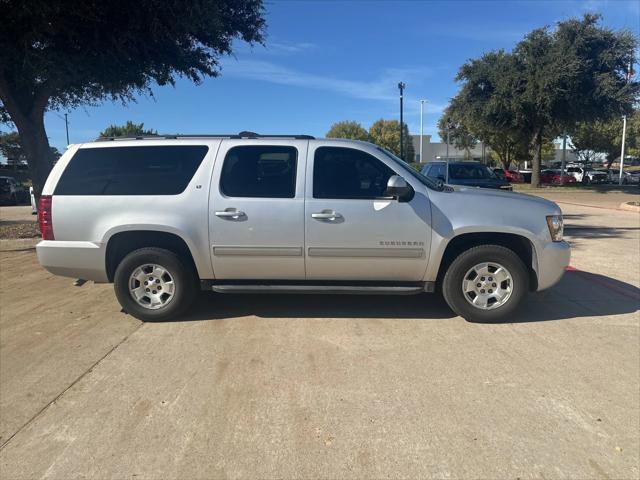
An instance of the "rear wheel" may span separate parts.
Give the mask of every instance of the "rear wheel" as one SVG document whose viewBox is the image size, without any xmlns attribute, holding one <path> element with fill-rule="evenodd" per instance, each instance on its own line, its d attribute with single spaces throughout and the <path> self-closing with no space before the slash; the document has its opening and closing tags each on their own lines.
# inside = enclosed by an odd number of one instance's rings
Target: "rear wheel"
<svg viewBox="0 0 640 480">
<path fill-rule="evenodd" d="M 448 304 L 455 313 L 472 322 L 497 322 L 509 319 L 529 291 L 529 278 L 527 270 L 520 258 L 510 249 L 496 245 L 484 245 L 472 248 L 460 254 L 449 267 L 443 279 L 443 295 Z"/>
<path fill-rule="evenodd" d="M 198 292 L 197 278 L 191 266 L 182 258 L 173 252 L 165 249 L 149 247 L 131 252 L 121 261 L 116 270 L 114 278 L 114 289 L 119 302 L 125 311 L 138 319 L 146 321 L 160 321 L 172 319 L 185 312 L 193 302 Z"/>
</svg>

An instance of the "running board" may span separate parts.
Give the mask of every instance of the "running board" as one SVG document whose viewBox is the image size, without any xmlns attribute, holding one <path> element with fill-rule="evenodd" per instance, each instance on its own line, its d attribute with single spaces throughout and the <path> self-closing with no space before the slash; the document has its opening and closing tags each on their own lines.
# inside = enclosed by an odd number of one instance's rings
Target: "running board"
<svg viewBox="0 0 640 480">
<path fill-rule="evenodd" d="M 210 289 L 215 292 L 220 293 L 244 293 L 263 294 L 272 293 L 281 294 L 285 293 L 298 294 L 352 294 L 369 295 L 381 294 L 390 295 L 405 295 L 418 294 L 426 292 L 433 292 L 435 288 L 434 282 L 414 282 L 411 284 L 379 285 L 345 284 L 333 285 L 324 283 L 320 284 L 289 284 L 281 283 L 277 284 L 265 283 L 257 283 L 253 284 L 245 283 L 228 283 L 216 282 L 207 284 L 202 286 L 206 289 Z"/>
</svg>

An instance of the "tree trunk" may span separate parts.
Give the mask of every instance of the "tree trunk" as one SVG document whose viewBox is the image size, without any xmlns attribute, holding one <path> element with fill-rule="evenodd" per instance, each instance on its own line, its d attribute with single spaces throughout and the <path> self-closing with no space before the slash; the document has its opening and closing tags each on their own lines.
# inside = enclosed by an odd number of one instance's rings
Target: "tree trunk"
<svg viewBox="0 0 640 480">
<path fill-rule="evenodd" d="M 531 185 L 534 187 L 539 187 L 540 183 L 541 162 L 542 156 L 542 145 L 543 143 L 542 128 L 540 128 L 534 137 L 535 153 L 533 160 L 533 164 L 531 180 Z"/>
<path fill-rule="evenodd" d="M 50 92 L 45 86 L 34 92 L 33 97 L 19 102 L 19 96 L 2 75 L 2 71 L 0 69 L 0 97 L 11 119 L 18 131 L 29 169 L 36 200 L 40 197 L 42 190 L 53 164 L 53 158 L 44 126 L 44 113 L 49 102 Z"/>
<path fill-rule="evenodd" d="M 40 196 L 47 178 L 52 168 L 53 160 L 50 147 L 46 133 L 44 123 L 44 112 L 37 113 L 32 111 L 32 114 L 24 120 L 16 123 L 29 168 L 31 178 L 36 199 L 38 200 Z"/>
</svg>

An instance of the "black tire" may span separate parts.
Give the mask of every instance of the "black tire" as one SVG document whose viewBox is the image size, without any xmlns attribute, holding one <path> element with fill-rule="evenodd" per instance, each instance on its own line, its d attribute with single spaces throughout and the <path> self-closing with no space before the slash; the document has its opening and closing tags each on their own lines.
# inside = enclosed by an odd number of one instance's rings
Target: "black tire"
<svg viewBox="0 0 640 480">
<path fill-rule="evenodd" d="M 529 275 L 526 267 L 516 253 L 509 249 L 498 245 L 481 245 L 462 252 L 451 264 L 444 275 L 442 286 L 443 295 L 447 303 L 454 312 L 471 322 L 492 323 L 509 320 L 524 298 L 529 290 Z M 512 276 L 512 289 L 511 294 L 503 305 L 492 309 L 485 310 L 474 306 L 466 299 L 462 289 L 464 277 L 471 268 L 483 262 L 495 262 L 505 267 Z"/>
<path fill-rule="evenodd" d="M 174 319 L 186 311 L 192 304 L 198 293 L 198 280 L 190 262 L 173 252 L 168 250 L 154 247 L 148 247 L 136 250 L 130 253 L 121 261 L 116 270 L 114 278 L 114 287 L 116 296 L 124 311 L 143 321 L 162 321 Z M 161 265 L 169 272 L 175 284 L 173 296 L 166 304 L 154 310 L 140 305 L 133 297 L 129 290 L 129 280 L 132 274 L 136 269 L 145 264 L 154 264 Z"/>
</svg>

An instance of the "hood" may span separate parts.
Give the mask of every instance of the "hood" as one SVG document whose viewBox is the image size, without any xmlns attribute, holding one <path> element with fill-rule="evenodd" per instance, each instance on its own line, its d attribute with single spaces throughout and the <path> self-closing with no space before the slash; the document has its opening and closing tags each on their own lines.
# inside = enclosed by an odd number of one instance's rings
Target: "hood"
<svg viewBox="0 0 640 480">
<path fill-rule="evenodd" d="M 494 203 L 497 208 L 514 208 L 516 203 L 521 202 L 522 208 L 535 207 L 549 210 L 549 214 L 557 214 L 561 213 L 561 209 L 556 203 L 537 196 L 496 189 L 486 189 L 461 186 L 455 185 L 453 194 L 457 196 L 461 196 L 465 203 L 468 202 L 472 203 L 477 202 L 485 204 L 489 202 Z"/>
</svg>

